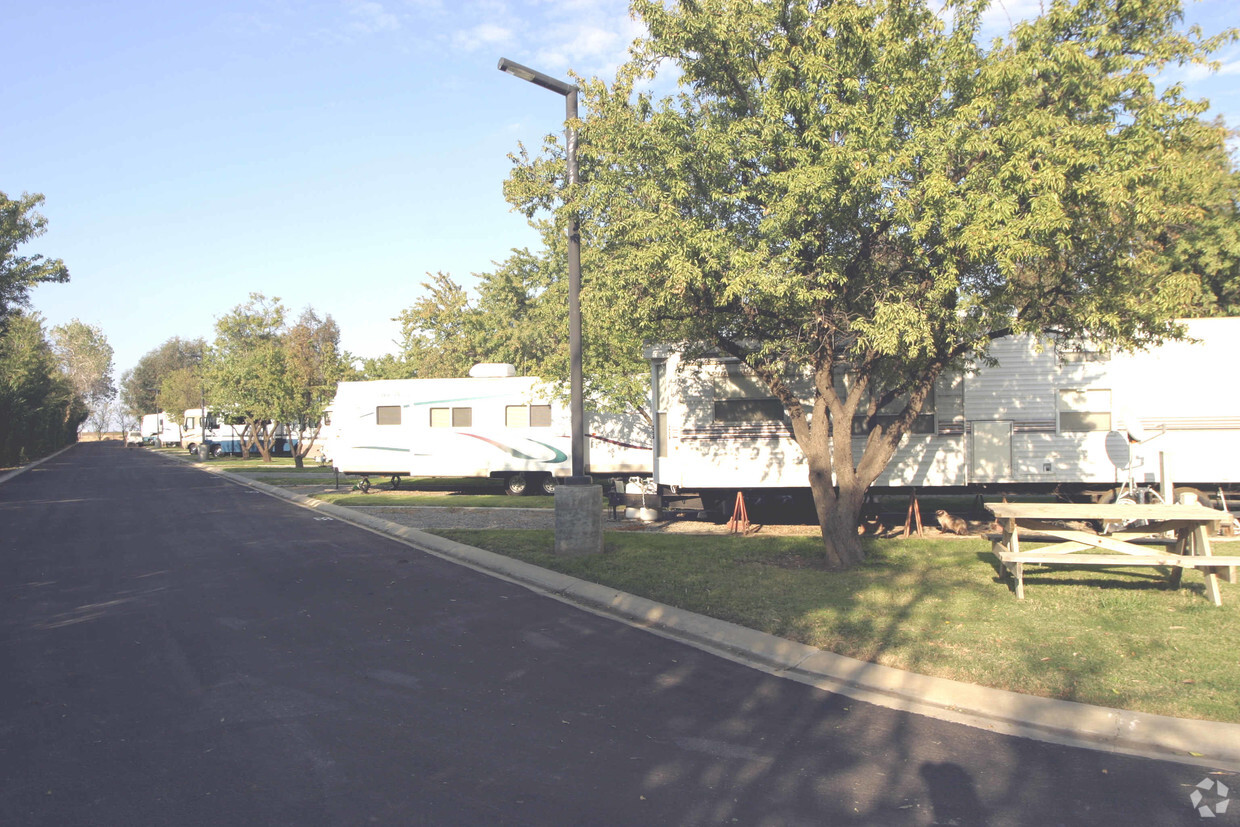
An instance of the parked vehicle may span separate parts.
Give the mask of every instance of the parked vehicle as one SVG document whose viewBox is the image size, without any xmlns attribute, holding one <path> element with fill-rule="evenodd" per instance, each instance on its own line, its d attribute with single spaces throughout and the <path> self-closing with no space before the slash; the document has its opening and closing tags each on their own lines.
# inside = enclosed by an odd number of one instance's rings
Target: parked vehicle
<svg viewBox="0 0 1240 827">
<path fill-rule="evenodd" d="M 340 473 L 399 478 L 403 476 L 502 478 L 509 494 L 553 490 L 556 478 L 571 475 L 570 417 L 567 407 L 556 401 L 540 378 L 516 376 L 513 365 L 479 365 L 465 378 L 356 381 L 340 383 L 321 432 L 325 454 Z M 639 414 L 588 414 L 585 471 L 595 477 L 650 475 L 652 430 Z"/>
<path fill-rule="evenodd" d="M 158 413 L 143 415 L 139 430 L 144 443 L 156 445 L 156 447 L 181 445 L 181 427 L 171 420 L 166 413 L 162 411 Z"/>
<path fill-rule="evenodd" d="M 144 440 L 139 430 L 128 430 L 125 435 L 125 444 L 126 448 L 143 445 Z"/>
<path fill-rule="evenodd" d="M 994 342 L 989 352 L 998 364 L 942 377 L 913 427 L 878 480 L 875 488 L 957 489 L 964 491 L 1051 491 L 1100 498 L 1113 497 L 1118 489 L 1162 482 L 1164 465 L 1169 479 L 1209 492 L 1240 483 L 1240 406 L 1226 358 L 1240 351 L 1240 317 L 1187 320 L 1190 339 L 1135 353 L 1106 352 L 1028 336 L 1009 337 Z M 651 363 L 656 415 L 654 479 L 662 492 L 697 493 L 714 505 L 730 501 L 738 493 L 808 495 L 807 465 L 785 421 L 782 406 L 736 359 L 724 358 L 685 359 L 676 348 L 650 347 L 645 354 Z M 864 439 L 854 423 L 854 451 L 860 452 Z"/>
<path fill-rule="evenodd" d="M 200 443 L 204 442 L 203 429 L 204 424 L 206 429 L 205 441 L 210 447 L 210 456 L 226 455 L 241 455 L 243 442 L 248 436 L 244 422 L 241 418 L 208 410 L 204 421 L 201 408 L 185 410 L 185 424 L 182 429 L 182 443 L 189 453 L 197 455 Z M 288 455 L 298 440 L 290 435 L 290 429 L 279 423 L 275 427 L 272 450 L 273 455 Z"/>
</svg>

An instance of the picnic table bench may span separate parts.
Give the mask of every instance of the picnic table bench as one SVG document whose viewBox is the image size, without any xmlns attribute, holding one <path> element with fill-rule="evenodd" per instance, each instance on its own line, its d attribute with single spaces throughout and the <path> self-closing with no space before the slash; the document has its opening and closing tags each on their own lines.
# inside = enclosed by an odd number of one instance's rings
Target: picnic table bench
<svg viewBox="0 0 1240 827">
<path fill-rule="evenodd" d="M 1206 594 L 1216 606 L 1222 605 L 1217 576 L 1223 570 L 1233 584 L 1236 580 L 1236 567 L 1240 565 L 1240 556 L 1213 556 L 1209 536 L 1221 521 L 1231 521 L 1231 514 L 1199 505 L 1081 504 L 1049 503 L 1024 504 L 1001 503 L 988 506 L 1002 532 L 991 536 L 993 552 L 1001 565 L 1001 577 L 1013 576 L 1016 598 L 1024 599 L 1024 568 L 1025 564 L 1112 567 L 1154 566 L 1171 568 L 1170 583 L 1178 589 L 1185 568 L 1200 569 L 1206 577 Z M 1100 520 L 1105 525 L 1145 521 L 1145 525 L 1131 526 L 1101 534 L 1067 523 L 1080 523 Z M 1052 542 L 1049 546 L 1028 550 L 1022 549 L 1022 542 Z"/>
</svg>

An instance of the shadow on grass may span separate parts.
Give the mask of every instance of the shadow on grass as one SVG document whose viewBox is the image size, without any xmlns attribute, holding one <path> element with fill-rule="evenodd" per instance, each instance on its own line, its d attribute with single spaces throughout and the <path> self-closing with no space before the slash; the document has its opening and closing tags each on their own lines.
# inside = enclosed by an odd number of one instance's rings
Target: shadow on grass
<svg viewBox="0 0 1240 827">
<path fill-rule="evenodd" d="M 1240 614 L 1225 590 L 1223 608 L 1211 606 L 1197 582 L 1171 590 L 1161 569 L 1061 569 L 1026 572 L 1026 599 L 1018 601 L 979 540 L 865 540 L 868 560 L 848 572 L 825 571 L 818 538 L 679 535 L 608 532 L 605 555 L 556 559 L 551 531 L 440 531 L 444 535 L 590 581 L 852 657 L 932 675 L 1037 695 L 1185 717 L 1240 721 L 1240 712 L 1226 701 L 1240 693 L 1240 675 L 1231 662 L 1192 663 L 1186 652 L 1240 634 Z"/>
</svg>

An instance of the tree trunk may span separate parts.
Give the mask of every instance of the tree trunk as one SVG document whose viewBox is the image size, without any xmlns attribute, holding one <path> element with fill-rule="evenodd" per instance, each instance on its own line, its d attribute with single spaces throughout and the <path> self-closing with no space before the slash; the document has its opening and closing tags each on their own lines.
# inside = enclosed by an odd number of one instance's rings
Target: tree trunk
<svg viewBox="0 0 1240 827">
<path fill-rule="evenodd" d="M 828 471 L 810 471 L 810 484 L 821 533 L 824 542 L 827 567 L 836 570 L 849 568 L 864 560 L 865 556 L 858 529 L 866 489 L 854 482 L 852 486 L 841 486 L 837 489 L 832 483 L 832 474 Z"/>
</svg>

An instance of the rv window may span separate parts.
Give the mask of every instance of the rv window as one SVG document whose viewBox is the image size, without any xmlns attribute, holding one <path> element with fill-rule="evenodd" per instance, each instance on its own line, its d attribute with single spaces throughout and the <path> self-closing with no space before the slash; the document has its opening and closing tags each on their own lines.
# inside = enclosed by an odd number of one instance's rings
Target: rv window
<svg viewBox="0 0 1240 827">
<path fill-rule="evenodd" d="M 401 425 L 401 410 L 400 406 L 378 406 L 376 409 L 376 425 Z"/>
<path fill-rule="evenodd" d="M 551 405 L 515 405 L 505 407 L 505 426 L 509 428 L 550 427 L 551 423 Z"/>
<path fill-rule="evenodd" d="M 456 428 L 463 427 L 470 427 L 472 424 L 472 408 L 452 408 L 452 427 Z"/>
<path fill-rule="evenodd" d="M 186 417 L 185 421 L 185 425 L 186 429 L 191 430 L 196 428 L 195 421 L 196 421 L 195 417 Z"/>
<path fill-rule="evenodd" d="M 430 408 L 430 427 L 434 428 L 451 427 L 451 421 L 450 410 L 447 408 Z"/>
<path fill-rule="evenodd" d="M 1111 430 L 1111 391 L 1104 389 L 1077 390 L 1072 389 L 1059 391 L 1059 430 L 1066 433 L 1073 432 L 1107 431 Z"/>
<path fill-rule="evenodd" d="M 778 399 L 768 398 L 766 399 L 735 399 L 715 400 L 714 405 L 714 421 L 719 422 L 745 422 L 782 421 L 784 413 L 783 407 Z"/>
<path fill-rule="evenodd" d="M 935 434 L 935 419 L 934 414 L 921 414 L 916 417 L 908 433 L 915 434 Z M 852 423 L 852 436 L 867 436 L 869 432 L 866 428 L 866 416 L 854 416 Z M 896 415 L 889 415 L 881 414 L 876 417 L 875 425 L 886 427 L 892 424 L 897 419 Z"/>
</svg>

